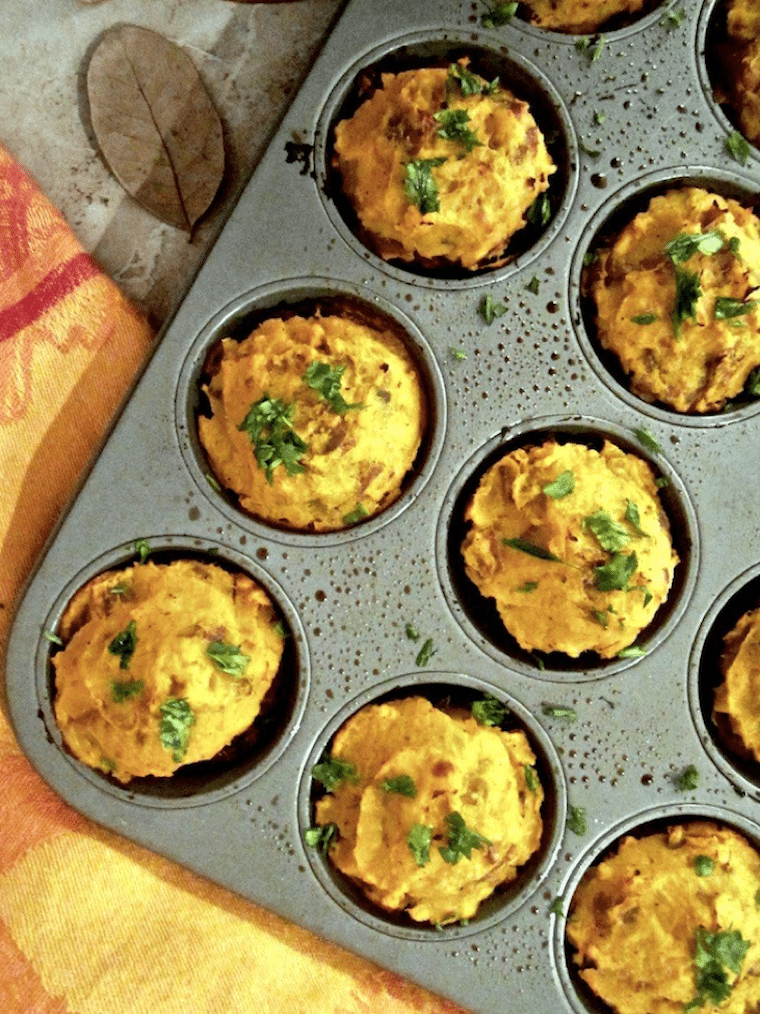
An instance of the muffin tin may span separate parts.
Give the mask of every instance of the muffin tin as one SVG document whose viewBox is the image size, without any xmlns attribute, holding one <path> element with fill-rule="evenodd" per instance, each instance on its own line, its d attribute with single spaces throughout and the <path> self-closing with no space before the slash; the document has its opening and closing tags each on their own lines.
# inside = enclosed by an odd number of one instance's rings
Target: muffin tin
<svg viewBox="0 0 760 1014">
<path fill-rule="evenodd" d="M 377 4 L 350 0 L 186 297 L 164 332 L 82 487 L 39 561 L 14 620 L 8 652 L 7 704 L 21 747 L 45 780 L 69 803 L 93 819 L 270 909 L 476 1012 L 594 1011 L 603 1009 L 580 988 L 564 946 L 564 913 L 583 871 L 625 831 L 697 815 L 727 822 L 760 842 L 758 767 L 730 756 L 716 737 L 710 713 L 721 636 L 740 612 L 760 601 L 760 487 L 754 467 L 760 420 L 760 401 L 749 400 L 717 416 L 685 417 L 636 399 L 593 345 L 581 291 L 583 260 L 606 223 L 653 191 L 683 180 L 755 201 L 760 186 L 760 153 L 753 148 L 742 165 L 724 147 L 734 125 L 713 99 L 707 56 L 723 3 L 668 0 L 630 25 L 581 40 L 529 26 L 518 17 L 499 29 L 482 27 L 486 4 L 447 0 Z M 287 701 L 279 726 L 258 752 L 227 767 L 189 770 L 165 783 L 140 779 L 124 788 L 77 763 L 63 748 L 51 707 L 51 634 L 73 592 L 92 575 L 133 558 L 142 539 L 157 558 L 193 554 L 246 570 L 271 593 L 288 628 Z M 355 708 L 386 695 L 409 693 L 491 694 L 504 702 L 533 743 L 546 793 L 546 832 L 540 851 L 511 890 L 487 903 L 471 923 L 435 929 L 393 920 L 367 906 L 303 840 L 311 821 L 311 770 L 339 725 Z M 414 476 L 398 501 L 385 512 L 343 531 L 316 535 L 277 530 L 241 513 L 213 484 L 195 433 L 199 377 L 211 343 L 277 306 L 346 298 L 399 322 L 423 371 L 432 411 L 429 433 Z M 336 195 L 330 167 L 330 126 L 359 72 L 380 62 L 453 57 L 470 52 L 535 105 L 550 132 L 558 168 L 550 193 L 552 220 L 509 263 L 495 270 L 445 277 L 382 261 L 364 247 Z M 648 458 L 667 483 L 662 493 L 681 560 L 671 598 L 638 643 L 643 654 L 610 661 L 539 658 L 512 646 L 467 583 L 458 558 L 462 502 L 478 473 L 504 449 L 546 435 L 595 443 L 606 437 Z M 693 764 L 699 776 L 696 789 L 679 788 L 681 772 Z M 505 311 L 488 324 L 480 310 L 488 296 Z M 428 638 L 433 652 L 426 661 L 418 652 Z M 571 819 L 584 813 L 586 832 Z"/>
</svg>

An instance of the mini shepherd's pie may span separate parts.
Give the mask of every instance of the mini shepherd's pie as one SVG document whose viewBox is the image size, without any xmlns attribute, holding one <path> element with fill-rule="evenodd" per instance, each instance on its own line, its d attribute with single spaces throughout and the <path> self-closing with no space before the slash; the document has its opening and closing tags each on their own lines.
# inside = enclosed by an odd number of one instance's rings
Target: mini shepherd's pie
<svg viewBox="0 0 760 1014">
<path fill-rule="evenodd" d="M 274 317 L 263 321 L 245 340 L 223 339 L 212 362 L 206 390 L 211 414 L 198 416 L 199 436 L 219 484 L 235 493 L 243 509 L 267 522 L 295 530 L 322 532 L 343 529 L 386 508 L 398 498 L 417 456 L 426 426 L 426 396 L 417 366 L 403 341 L 395 333 L 338 314 Z"/>
<path fill-rule="evenodd" d="M 678 558 L 672 544 L 668 519 L 660 502 L 655 475 L 647 462 L 606 440 L 599 451 L 580 443 L 547 441 L 539 446 L 523 446 L 504 455 L 484 473 L 465 511 L 469 527 L 462 546 L 466 574 L 485 598 L 493 599 L 504 626 L 525 651 L 560 652 L 574 658 L 587 650 L 607 659 L 630 647 L 668 596 Z"/>
<path fill-rule="evenodd" d="M 584 876 L 571 901 L 566 933 L 580 977 L 616 1014 L 681 1014 L 698 1010 L 731 1014 L 755 1014 L 760 1008 L 760 854 L 746 838 L 733 829 L 707 821 L 695 820 L 641 837 L 625 836 L 615 853 L 591 868 Z"/>
<path fill-rule="evenodd" d="M 523 731 L 505 731 L 496 724 L 483 724 L 465 710 L 443 710 L 420 696 L 364 706 L 341 727 L 333 741 L 329 756 L 313 768 L 313 777 L 329 791 L 315 802 L 316 823 L 309 833 L 325 837 L 328 859 L 376 905 L 391 913 L 406 913 L 413 921 L 444 924 L 474 917 L 480 903 L 500 887 L 513 881 L 540 846 L 542 831 L 541 807 L 544 793 L 534 766 L 536 758 Z"/>
<path fill-rule="evenodd" d="M 283 652 L 283 636 L 274 607 L 265 591 L 246 574 L 229 572 L 219 566 L 188 559 L 163 564 L 150 561 L 99 574 L 73 596 L 57 630 L 64 647 L 52 656 L 55 673 L 54 713 L 66 747 L 76 758 L 124 783 L 142 776 L 168 777 L 185 764 L 213 759 L 237 737 L 251 728 L 259 714 L 265 697 L 277 675 Z"/>
<path fill-rule="evenodd" d="M 714 702 L 714 717 L 719 727 L 728 733 L 730 743 L 735 743 L 741 753 L 760 762 L 760 609 L 754 609 L 743 614 L 724 638 L 724 649 L 720 659 L 720 667 L 723 679 L 716 691 Z"/>
<path fill-rule="evenodd" d="M 656 196 L 597 256 L 589 271 L 589 290 L 595 306 L 597 339 L 603 348 L 615 354 L 628 378 L 632 392 L 648 402 L 660 402 L 682 413 L 716 412 L 741 392 L 760 363 L 760 321 L 758 291 L 760 284 L 760 219 L 738 202 L 698 187 L 685 187 Z"/>
<path fill-rule="evenodd" d="M 489 82 L 470 71 L 464 62 L 446 68 L 432 67 L 383 74 L 381 84 L 350 117 L 340 121 L 335 128 L 334 161 L 345 193 L 357 216 L 364 240 L 382 257 L 434 268 L 455 266 L 467 270 L 504 263 L 511 238 L 531 219 L 545 224 L 550 213 L 546 193 L 554 166 L 541 132 L 527 103 L 495 80 Z"/>
<path fill-rule="evenodd" d="M 611 19 L 622 15 L 639 14 L 646 7 L 651 5 L 645 0 L 521 0 L 520 10 L 526 12 L 530 22 L 543 28 L 573 34 L 595 33 Z"/>
<path fill-rule="evenodd" d="M 755 0 L 732 0 L 728 8 L 727 23 L 728 42 L 722 62 L 722 71 L 728 76 L 728 93 L 726 97 L 734 112 L 745 137 L 755 145 L 760 145 L 760 7 Z"/>
</svg>

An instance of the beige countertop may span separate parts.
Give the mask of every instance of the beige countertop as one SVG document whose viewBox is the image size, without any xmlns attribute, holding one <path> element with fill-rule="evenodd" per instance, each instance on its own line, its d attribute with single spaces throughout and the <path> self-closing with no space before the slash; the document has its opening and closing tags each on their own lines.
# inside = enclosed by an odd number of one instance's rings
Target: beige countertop
<svg viewBox="0 0 760 1014">
<path fill-rule="evenodd" d="M 229 0 L 38 0 L 21 6 L 15 0 L 0 0 L 3 30 L 0 42 L 4 81 L 0 93 L 0 141 L 31 175 L 61 212 L 82 244 L 158 328 L 179 300 L 296 91 L 342 5 L 343 0 L 297 0 L 281 3 L 240 3 Z M 225 179 L 210 210 L 191 236 L 146 213 L 124 190 L 103 162 L 91 135 L 84 77 L 91 52 L 104 30 L 124 22 L 155 30 L 183 48 L 200 74 L 223 123 L 226 155 Z"/>
</svg>

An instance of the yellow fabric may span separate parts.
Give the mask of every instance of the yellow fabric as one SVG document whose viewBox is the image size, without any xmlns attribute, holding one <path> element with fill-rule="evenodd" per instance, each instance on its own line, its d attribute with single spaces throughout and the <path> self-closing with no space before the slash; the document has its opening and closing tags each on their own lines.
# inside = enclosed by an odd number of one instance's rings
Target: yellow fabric
<svg viewBox="0 0 760 1014">
<path fill-rule="evenodd" d="M 379 1010 L 387 1014 L 455 1014 L 460 1009 L 308 933 L 95 825 L 60 800 L 32 770 L 0 713 L 0 938 L 0 1010 L 5 1014 L 222 1014 L 233 1012 L 349 1014 Z M 64 221 L 8 154 L 0 147 L 0 468 L 3 481 L 0 502 L 0 666 L 15 597 L 61 510 L 74 489 L 151 343 L 151 331 L 111 282 L 79 246 Z"/>
</svg>

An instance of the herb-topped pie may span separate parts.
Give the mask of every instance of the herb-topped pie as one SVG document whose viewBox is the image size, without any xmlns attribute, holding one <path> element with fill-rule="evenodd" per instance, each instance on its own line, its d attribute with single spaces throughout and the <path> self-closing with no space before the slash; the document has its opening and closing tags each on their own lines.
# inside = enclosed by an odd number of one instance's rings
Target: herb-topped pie
<svg viewBox="0 0 760 1014">
<path fill-rule="evenodd" d="M 494 80 L 489 82 L 470 71 L 464 62 L 445 68 L 430 67 L 383 75 L 381 84 L 352 115 L 336 124 L 334 154 L 343 189 L 358 218 L 364 240 L 383 258 L 417 263 L 426 267 L 457 266 L 467 271 L 504 262 L 510 239 L 532 218 L 545 222 L 549 213 L 547 191 L 554 166 L 540 129 L 527 103 Z"/>
<path fill-rule="evenodd" d="M 67 748 L 76 758 L 124 783 L 141 776 L 169 777 L 182 765 L 212 759 L 254 723 L 280 666 L 284 641 L 273 605 L 264 590 L 246 575 L 194 560 L 179 560 L 160 565 L 149 560 L 124 569 L 104 572 L 74 594 L 57 631 L 64 647 L 53 655 L 55 674 L 55 716 Z"/>
<path fill-rule="evenodd" d="M 412 697 L 364 707 L 344 724 L 333 739 L 330 755 L 314 767 L 312 775 L 327 791 L 315 804 L 316 823 L 307 833 L 308 843 L 325 848 L 330 862 L 356 883 L 372 902 L 391 912 L 406 913 L 413 921 L 441 924 L 472 918 L 480 903 L 501 886 L 513 881 L 540 845 L 542 833 L 541 807 L 544 793 L 534 766 L 536 759 L 523 731 L 506 731 L 498 726 L 506 709 L 489 697 L 472 705 L 472 711 L 438 708 L 425 698 Z"/>
<path fill-rule="evenodd" d="M 572 34 L 582 34 L 596 32 L 613 19 L 626 15 L 637 14 L 652 6 L 652 0 L 521 0 L 519 10 L 530 22 L 546 29 Z"/>
<path fill-rule="evenodd" d="M 394 333 L 336 314 L 268 318 L 241 342 L 226 337 L 212 356 L 206 390 L 212 415 L 198 417 L 199 435 L 217 480 L 237 495 L 243 509 L 265 521 L 291 529 L 322 532 L 342 529 L 379 512 L 397 499 L 416 457 L 426 427 L 426 399 L 417 367 L 405 344 Z"/>
<path fill-rule="evenodd" d="M 616 1014 L 685 1014 L 692 1011 L 719 1011 L 723 1014 L 754 1014 L 760 1007 L 760 855 L 749 841 L 733 829 L 705 821 L 693 821 L 639 838 L 625 837 L 616 852 L 588 871 L 572 898 L 566 931 L 581 978 Z"/>
<path fill-rule="evenodd" d="M 716 412 L 748 386 L 752 393 L 758 385 L 756 371 L 760 362 L 760 218 L 736 201 L 694 186 L 659 194 L 599 254 L 589 270 L 588 287 L 595 305 L 597 337 L 602 347 L 615 354 L 630 382 L 631 391 L 646 401 L 658 401 L 682 413 Z"/>
<path fill-rule="evenodd" d="M 653 471 L 647 462 L 606 440 L 599 451 L 580 443 L 547 441 L 539 446 L 521 447 L 506 454 L 484 473 L 464 515 L 469 527 L 462 546 L 466 574 L 483 596 L 494 600 L 503 624 L 525 651 L 561 652 L 573 658 L 588 650 L 606 659 L 628 649 L 651 620 L 669 593 L 677 560 Z"/>
<path fill-rule="evenodd" d="M 728 6 L 727 21 L 728 41 L 722 54 L 721 73 L 726 75 L 727 81 L 728 100 L 735 113 L 742 131 L 746 138 L 754 144 L 760 147 L 760 8 L 755 0 L 731 0 Z"/>
<path fill-rule="evenodd" d="M 714 716 L 719 728 L 725 733 L 730 747 L 760 763 L 760 609 L 754 609 L 743 614 L 725 637 L 720 663 L 723 680 L 716 691 L 714 703 Z"/>
</svg>

